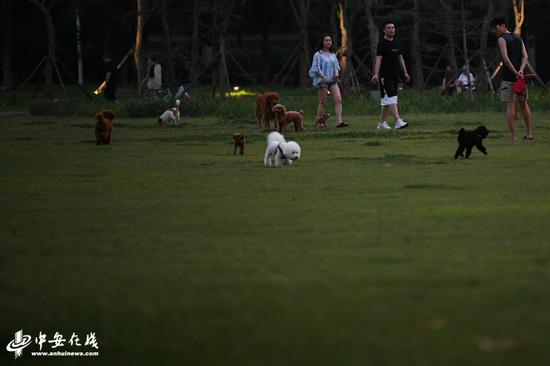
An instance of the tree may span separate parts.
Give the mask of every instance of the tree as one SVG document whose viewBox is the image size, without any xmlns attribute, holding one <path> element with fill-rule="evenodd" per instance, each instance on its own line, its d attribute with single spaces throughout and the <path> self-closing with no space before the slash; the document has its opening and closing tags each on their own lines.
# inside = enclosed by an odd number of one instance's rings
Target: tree
<svg viewBox="0 0 550 366">
<path fill-rule="evenodd" d="M 374 68 L 376 56 L 377 46 L 380 37 L 378 28 L 375 21 L 375 10 L 378 5 L 379 1 L 377 0 L 364 0 L 367 22 L 369 37 L 369 49 L 372 67 Z"/>
<path fill-rule="evenodd" d="M 164 37 L 166 52 L 167 56 L 166 60 L 167 66 L 172 84 L 176 83 L 175 82 L 175 72 L 174 68 L 171 41 L 171 36 L 170 27 L 168 19 L 168 14 L 170 13 L 170 9 L 168 4 L 168 0 L 161 0 L 161 19 Z"/>
<path fill-rule="evenodd" d="M 425 87 L 424 83 L 423 66 L 421 49 L 420 28 L 420 17 L 419 0 L 413 0 L 413 34 L 412 51 L 414 63 L 414 83 L 416 88 L 423 91 Z"/>
<path fill-rule="evenodd" d="M 141 55 L 143 32 L 144 25 L 143 12 L 143 2 L 147 0 L 136 0 L 137 11 L 136 28 L 136 32 L 134 50 L 133 57 L 134 55 L 134 63 L 136 70 L 137 75 L 137 79 L 138 91 L 141 92 L 142 71 L 141 68 Z"/>
<path fill-rule="evenodd" d="M 40 11 L 45 22 L 47 31 L 48 39 L 48 51 L 46 63 L 45 82 L 45 99 L 53 99 L 53 72 L 55 67 L 57 70 L 55 50 L 56 49 L 55 36 L 55 30 L 49 8 L 45 6 L 46 0 L 39 1 L 37 0 L 27 0 L 36 6 Z M 50 7 L 54 5 L 56 1 L 52 1 Z"/>
<path fill-rule="evenodd" d="M 456 54 L 454 36 L 454 11 L 452 7 L 452 1 L 448 0 L 440 0 L 439 2 L 444 13 L 444 35 L 447 41 L 447 63 L 452 66 L 454 70 L 458 70 L 458 66 Z"/>
<path fill-rule="evenodd" d="M 309 76 L 308 72 L 310 67 L 310 51 L 308 25 L 308 15 L 310 8 L 311 0 L 289 0 L 293 14 L 299 29 L 300 43 L 300 60 L 299 81 L 300 87 L 304 89 L 308 87 L 309 83 Z"/>
<path fill-rule="evenodd" d="M 1 7 L 3 23 L 2 36 L 3 50 L 2 54 L 3 76 L 3 82 L 5 87 L 9 89 L 13 88 L 13 80 L 11 66 L 13 46 L 12 37 L 12 22 L 13 0 L 4 0 Z"/>
</svg>

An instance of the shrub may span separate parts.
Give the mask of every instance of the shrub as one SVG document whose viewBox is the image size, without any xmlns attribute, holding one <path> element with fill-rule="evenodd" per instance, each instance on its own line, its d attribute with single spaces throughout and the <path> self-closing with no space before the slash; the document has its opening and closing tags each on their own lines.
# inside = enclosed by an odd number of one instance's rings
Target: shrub
<svg viewBox="0 0 550 366">
<path fill-rule="evenodd" d="M 28 108 L 29 114 L 37 116 L 46 116 L 65 117 L 74 115 L 76 112 L 74 104 L 69 101 L 62 101 L 50 100 L 39 99 L 29 102 Z"/>
</svg>

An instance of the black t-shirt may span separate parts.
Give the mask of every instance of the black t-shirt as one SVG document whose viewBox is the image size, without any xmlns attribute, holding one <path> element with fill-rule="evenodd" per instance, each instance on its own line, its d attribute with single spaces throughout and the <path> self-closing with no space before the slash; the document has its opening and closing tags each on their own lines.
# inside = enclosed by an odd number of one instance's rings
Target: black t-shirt
<svg viewBox="0 0 550 366">
<path fill-rule="evenodd" d="M 398 79 L 400 74 L 401 66 L 399 60 L 399 56 L 401 55 L 401 51 L 395 42 L 383 38 L 379 43 L 377 49 L 377 56 L 382 56 L 380 71 L 380 76 L 391 79 Z"/>
<path fill-rule="evenodd" d="M 116 83 L 117 81 L 117 69 L 113 62 L 114 61 L 108 61 L 104 62 L 104 68 L 105 74 L 110 73 L 111 73 L 110 83 Z"/>
<path fill-rule="evenodd" d="M 506 42 L 506 44 L 508 57 L 516 70 L 519 71 L 522 62 L 523 54 L 523 46 L 521 38 L 515 34 L 511 33 L 505 33 L 501 36 Z M 512 82 L 516 82 L 516 77 L 511 70 L 509 70 L 504 64 L 503 69 L 502 80 Z"/>
</svg>

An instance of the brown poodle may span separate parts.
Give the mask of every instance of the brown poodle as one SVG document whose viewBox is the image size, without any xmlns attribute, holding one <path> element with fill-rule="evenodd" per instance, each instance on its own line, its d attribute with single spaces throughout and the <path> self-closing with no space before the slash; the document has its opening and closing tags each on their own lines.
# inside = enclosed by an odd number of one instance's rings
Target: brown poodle
<svg viewBox="0 0 550 366">
<path fill-rule="evenodd" d="M 96 113 L 96 120 L 97 120 L 95 129 L 96 141 L 96 145 L 105 144 L 110 144 L 112 138 L 112 134 L 114 114 L 112 110 L 105 110 L 100 113 Z"/>
<path fill-rule="evenodd" d="M 286 132 L 289 124 L 294 124 L 295 132 L 303 132 L 304 130 L 303 119 L 304 113 L 302 110 L 296 111 L 292 111 L 288 112 L 285 106 L 281 104 L 276 104 L 273 108 L 274 113 L 278 124 L 278 131 L 281 133 Z"/>
<path fill-rule="evenodd" d="M 326 113 L 316 118 L 315 128 L 327 128 L 326 122 L 329 118 L 330 116 L 331 115 Z"/>
<path fill-rule="evenodd" d="M 270 122 L 276 119 L 272 111 L 273 106 L 277 104 L 279 99 L 279 95 L 274 92 L 266 92 L 268 93 L 259 94 L 256 99 L 256 115 L 258 122 L 259 127 L 270 128 Z"/>
<path fill-rule="evenodd" d="M 235 155 L 237 151 L 237 148 L 239 148 L 240 155 L 244 155 L 245 138 L 243 134 L 241 133 L 236 133 L 233 135 L 234 145 L 234 150 L 233 154 Z"/>
</svg>

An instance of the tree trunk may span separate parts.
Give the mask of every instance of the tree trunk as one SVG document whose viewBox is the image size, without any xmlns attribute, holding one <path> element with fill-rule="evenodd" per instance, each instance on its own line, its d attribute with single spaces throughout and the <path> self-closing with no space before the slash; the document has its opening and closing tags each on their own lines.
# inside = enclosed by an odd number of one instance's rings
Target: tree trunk
<svg viewBox="0 0 550 366">
<path fill-rule="evenodd" d="M 170 81 L 173 85 L 176 82 L 172 51 L 171 42 L 170 25 L 169 27 L 168 16 L 169 12 L 168 0 L 161 0 L 162 7 L 161 16 L 162 25 L 164 36 L 166 51 L 168 56 L 166 60 L 167 67 L 170 75 Z"/>
<path fill-rule="evenodd" d="M 424 85 L 423 66 L 422 57 L 420 47 L 420 21 L 419 0 L 413 0 L 413 43 L 412 47 L 414 60 L 414 82 L 415 86 L 418 90 L 423 91 L 425 87 Z"/>
<path fill-rule="evenodd" d="M 200 43 L 199 34 L 200 12 L 200 0 L 193 0 L 193 22 L 192 20 L 193 28 L 191 38 L 191 63 L 189 73 L 190 71 L 190 78 L 192 85 L 192 90 L 195 91 L 198 86 L 199 82 L 199 71 Z"/>
<path fill-rule="evenodd" d="M 137 79 L 138 91 L 141 92 L 142 73 L 141 66 L 141 54 L 143 31 L 144 22 L 143 19 L 143 0 L 136 0 L 137 9 L 136 32 L 134 54 L 134 63 L 136 70 L 137 75 Z"/>
<path fill-rule="evenodd" d="M 464 4 L 464 0 L 461 0 L 461 10 L 462 30 L 463 46 L 463 50 L 465 61 L 465 73 L 467 77 L 468 83 L 468 90 L 470 99 L 473 99 L 473 95 L 472 80 L 470 80 L 470 63 L 468 57 L 467 39 L 466 26 L 466 18 Z"/>
<path fill-rule="evenodd" d="M 218 90 L 221 98 L 224 98 L 229 89 L 227 65 L 225 54 L 226 52 L 225 39 L 223 34 L 219 34 L 217 42 L 218 46 L 219 59 L 218 66 Z"/>
<path fill-rule="evenodd" d="M 45 80 L 45 99 L 53 99 L 53 75 L 54 67 L 56 62 L 55 47 L 55 30 L 50 12 L 43 4 L 37 0 L 28 0 L 33 4 L 37 6 L 40 10 L 45 21 L 47 30 L 48 38 L 48 52 L 46 65 Z"/>
<path fill-rule="evenodd" d="M 4 0 L 2 3 L 2 16 L 4 25 L 3 30 L 2 40 L 3 46 L 2 58 L 3 72 L 3 81 L 4 85 L 8 90 L 14 87 L 13 79 L 11 67 L 11 63 L 13 50 L 12 33 L 12 18 L 11 14 L 13 14 L 13 0 Z"/>
<path fill-rule="evenodd" d="M 374 19 L 374 13 L 375 11 L 373 7 L 377 4 L 377 0 L 364 0 L 368 28 L 369 34 L 369 46 L 370 56 L 372 64 L 372 70 L 374 70 L 376 56 L 377 46 L 379 39 L 379 31 Z"/>
<path fill-rule="evenodd" d="M 445 36 L 447 40 L 448 45 L 447 52 L 447 61 L 449 65 L 451 65 L 454 70 L 458 70 L 458 64 L 457 62 L 455 44 L 453 32 L 453 22 L 454 16 L 452 6 L 452 4 L 447 2 L 443 0 L 439 0 L 445 14 L 444 31 Z"/>
<path fill-rule="evenodd" d="M 339 49 L 340 48 L 339 43 L 338 36 L 337 38 L 338 31 L 338 27 L 336 22 L 338 17 L 339 4 L 339 0 L 331 0 L 330 21 L 329 20 L 330 28 L 330 35 L 332 36 L 333 40 L 333 47 L 337 49 Z"/>
<path fill-rule="evenodd" d="M 488 0 L 488 5 L 487 12 L 484 18 L 482 25 L 480 39 L 480 58 L 482 69 L 479 78 L 480 82 L 478 85 L 478 91 L 485 92 L 489 89 L 493 90 L 490 76 L 488 73 L 486 60 L 488 55 L 487 46 L 488 41 L 489 25 L 490 20 L 493 18 L 495 11 L 493 0 Z"/>
<path fill-rule="evenodd" d="M 290 0 L 290 4 L 299 28 L 300 46 L 300 59 L 299 82 L 301 88 L 306 89 L 309 84 L 309 78 L 310 58 L 308 24 L 308 15 L 311 3 L 311 0 Z"/>
<path fill-rule="evenodd" d="M 264 17 L 262 24 L 262 44 L 261 48 L 262 70 L 262 83 L 265 85 L 269 84 L 271 79 L 270 64 L 269 41 L 269 36 L 271 32 L 272 28 L 272 16 L 274 4 L 274 0 L 268 0 L 265 6 L 266 11 L 262 12 Z"/>
<path fill-rule="evenodd" d="M 351 32 L 351 26 L 348 15 L 349 7 L 349 0 L 340 0 L 339 4 L 340 14 L 340 27 L 342 38 L 342 43 L 338 52 L 340 55 L 340 60 L 342 71 L 342 90 L 343 94 L 350 94 L 351 80 L 353 72 L 352 57 L 353 54 Z"/>
</svg>

